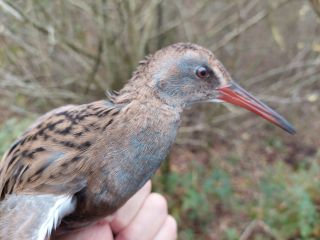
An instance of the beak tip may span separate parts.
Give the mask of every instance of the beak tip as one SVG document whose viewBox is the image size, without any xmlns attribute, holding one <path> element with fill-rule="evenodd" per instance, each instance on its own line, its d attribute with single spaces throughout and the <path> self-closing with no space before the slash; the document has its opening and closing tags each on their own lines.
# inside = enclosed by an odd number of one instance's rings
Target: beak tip
<svg viewBox="0 0 320 240">
<path fill-rule="evenodd" d="M 290 124 L 289 126 L 288 124 L 284 130 L 291 134 L 292 135 L 296 134 L 296 131 L 294 127 Z"/>
<path fill-rule="evenodd" d="M 277 121 L 274 122 L 274 123 L 284 130 L 290 134 L 294 135 L 296 132 L 296 131 L 293 125 L 285 119 L 283 117 L 279 116 L 278 117 Z"/>
<path fill-rule="evenodd" d="M 220 93 L 219 100 L 233 104 L 244 108 L 259 115 L 267 120 L 272 123 L 276 125 L 292 135 L 296 133 L 296 131 L 292 124 L 290 123 L 283 117 L 275 111 L 256 98 L 249 93 L 237 84 L 232 81 L 228 86 L 222 87 L 218 89 Z"/>
</svg>

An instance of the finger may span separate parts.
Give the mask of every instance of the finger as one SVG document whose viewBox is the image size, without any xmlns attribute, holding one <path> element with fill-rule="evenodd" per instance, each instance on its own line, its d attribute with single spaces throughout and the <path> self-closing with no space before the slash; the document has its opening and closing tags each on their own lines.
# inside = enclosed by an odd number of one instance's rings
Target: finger
<svg viewBox="0 0 320 240">
<path fill-rule="evenodd" d="M 153 240 L 176 240 L 177 238 L 177 223 L 175 219 L 171 216 L 168 216 L 161 228 L 154 238 Z"/>
<path fill-rule="evenodd" d="M 88 227 L 82 229 L 76 232 L 74 232 L 61 236 L 57 238 L 53 238 L 56 240 L 114 240 L 110 225 L 107 221 L 102 221 L 100 222 L 95 224 Z"/>
<path fill-rule="evenodd" d="M 157 193 L 151 193 L 145 201 L 139 212 L 126 228 L 121 231 L 116 238 L 116 240 L 129 240 L 134 239 L 145 240 L 149 240 L 153 239 L 165 221 L 167 217 L 167 203 L 164 197 Z"/>
<path fill-rule="evenodd" d="M 116 211 L 112 218 L 112 220 L 110 224 L 113 232 L 118 233 L 126 227 L 132 220 L 136 215 L 151 191 L 151 181 L 148 181 L 136 194 L 127 201 L 123 207 Z"/>
</svg>

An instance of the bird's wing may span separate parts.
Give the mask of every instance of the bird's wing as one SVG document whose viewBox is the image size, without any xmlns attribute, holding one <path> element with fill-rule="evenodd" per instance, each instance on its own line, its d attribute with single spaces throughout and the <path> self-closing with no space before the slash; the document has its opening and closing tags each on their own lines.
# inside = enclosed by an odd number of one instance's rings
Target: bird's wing
<svg viewBox="0 0 320 240">
<path fill-rule="evenodd" d="M 101 134 L 112 121 L 114 115 L 119 109 L 114 107 L 111 102 L 105 101 L 99 101 L 88 104 L 76 106 L 70 106 L 51 111 L 52 112 L 43 116 L 16 141 L 5 155 L 0 164 L 0 199 L 2 199 L 8 194 L 28 194 L 32 193 L 51 194 L 64 194 L 71 195 L 75 193 L 85 186 L 88 163 L 88 158 L 85 154 L 95 142 Z"/>
<path fill-rule="evenodd" d="M 68 105 L 67 105 L 59 107 L 48 112 L 37 118 L 32 125 L 28 127 L 28 129 L 23 133 L 25 134 L 27 133 L 36 127 L 48 118 L 52 116 L 63 112 L 72 110 L 74 108 L 78 106 L 74 105 L 70 105 L 72 104 Z"/>
<path fill-rule="evenodd" d="M 0 163 L 0 239 L 44 239 L 49 236 L 51 231 L 59 224 L 61 219 L 74 211 L 76 203 L 75 193 L 86 187 L 90 163 L 89 158 L 93 154 L 88 154 L 91 148 L 110 124 L 116 114 L 120 109 L 114 107 L 109 101 L 101 101 L 84 105 L 63 107 L 52 111 L 39 118 L 9 149 Z"/>
<path fill-rule="evenodd" d="M 72 212 L 75 208 L 75 201 L 71 196 L 65 195 L 17 195 L 14 194 L 8 195 L 0 202 L 0 240 L 22 240 L 26 239 L 33 240 L 41 240 L 48 239 L 52 232 L 59 224 L 62 218 Z"/>
</svg>

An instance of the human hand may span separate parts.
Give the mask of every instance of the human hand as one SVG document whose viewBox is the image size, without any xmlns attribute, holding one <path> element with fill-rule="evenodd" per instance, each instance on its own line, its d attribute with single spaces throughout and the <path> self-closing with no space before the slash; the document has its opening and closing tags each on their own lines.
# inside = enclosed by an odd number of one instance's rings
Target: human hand
<svg viewBox="0 0 320 240">
<path fill-rule="evenodd" d="M 91 226 L 84 228 L 77 232 L 62 236 L 58 239 L 63 240 L 133 240 L 137 239 L 142 240 L 175 240 L 177 237 L 177 225 L 175 219 L 170 215 L 168 215 L 167 203 L 164 197 L 157 193 L 151 193 L 151 180 L 132 197 L 127 202 L 127 203 L 111 216 Z"/>
</svg>

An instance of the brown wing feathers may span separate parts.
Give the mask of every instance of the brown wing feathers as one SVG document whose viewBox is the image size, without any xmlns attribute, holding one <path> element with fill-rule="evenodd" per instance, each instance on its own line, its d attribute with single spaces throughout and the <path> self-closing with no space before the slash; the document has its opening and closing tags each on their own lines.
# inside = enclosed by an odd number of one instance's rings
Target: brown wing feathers
<svg viewBox="0 0 320 240">
<path fill-rule="evenodd" d="M 96 140 L 99 135 L 112 123 L 114 117 L 121 109 L 115 108 L 110 101 L 99 101 L 93 103 L 77 106 L 64 107 L 53 111 L 45 115 L 24 134 L 10 149 L 1 161 L 0 186 L 1 200 L 7 194 L 12 193 L 27 192 L 36 189 L 41 191 L 41 189 L 47 193 L 57 193 L 65 191 L 70 188 L 75 190 L 81 182 L 81 173 L 84 168 L 84 163 L 86 159 L 85 153 Z M 73 165 L 73 168 L 68 168 L 69 163 Z M 62 183 L 66 184 L 65 188 L 61 187 Z M 67 186 L 72 183 L 75 186 Z"/>
</svg>

